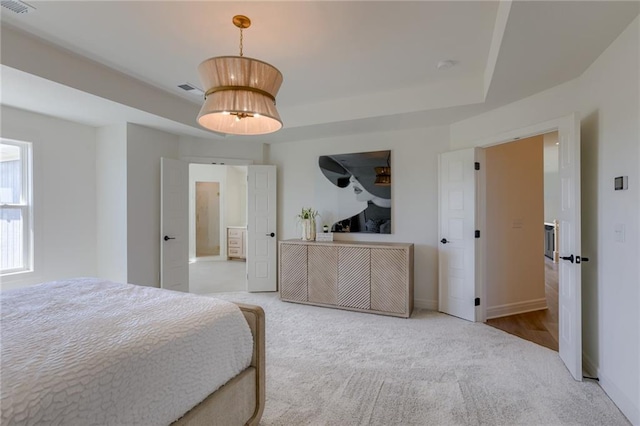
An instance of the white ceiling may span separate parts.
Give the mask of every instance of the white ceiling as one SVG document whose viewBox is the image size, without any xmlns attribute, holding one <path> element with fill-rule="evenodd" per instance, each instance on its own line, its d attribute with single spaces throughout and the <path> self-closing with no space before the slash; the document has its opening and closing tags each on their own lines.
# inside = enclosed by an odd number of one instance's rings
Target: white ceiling
<svg viewBox="0 0 640 426">
<path fill-rule="evenodd" d="M 244 14 L 252 18 L 252 26 L 244 32 L 244 55 L 267 61 L 281 70 L 285 79 L 277 100 L 285 127 L 281 132 L 255 139 L 261 142 L 276 142 L 367 131 L 449 123 L 535 93 L 579 76 L 639 13 L 639 2 L 585 1 L 520 1 L 510 2 L 484 1 L 349 1 L 257 2 L 117 1 L 31 1 L 37 11 L 19 16 L 3 10 L 0 17 L 3 29 L 2 54 L 2 103 L 97 126 L 125 120 L 193 136 L 220 137 L 196 128 L 195 117 L 200 101 L 176 87 L 186 81 L 200 85 L 196 66 L 207 57 L 238 54 L 239 30 L 230 22 L 233 15 Z M 125 101 L 126 96 L 110 96 L 109 81 L 97 74 L 78 84 L 47 70 L 46 58 L 23 58 L 19 55 L 44 56 L 12 47 L 16 37 L 34 37 L 49 49 L 71 52 L 125 75 L 136 84 L 162 90 L 164 107 L 161 113 L 157 105 L 142 106 L 143 100 Z M 436 63 L 447 58 L 457 62 L 450 70 L 437 70 Z M 176 110 L 188 111 L 188 118 L 179 118 L 168 111 L 174 102 Z"/>
</svg>

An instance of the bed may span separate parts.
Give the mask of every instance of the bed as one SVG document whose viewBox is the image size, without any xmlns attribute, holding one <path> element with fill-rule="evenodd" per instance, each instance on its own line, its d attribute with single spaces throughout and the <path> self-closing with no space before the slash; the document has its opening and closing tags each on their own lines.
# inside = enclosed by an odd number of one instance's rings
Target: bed
<svg viewBox="0 0 640 426">
<path fill-rule="evenodd" d="M 73 425 L 258 425 L 265 402 L 264 313 L 260 307 L 233 303 L 218 299 L 90 278 L 80 278 L 46 283 L 26 288 L 3 292 L 1 298 L 0 423 L 4 425 L 56 424 Z"/>
</svg>

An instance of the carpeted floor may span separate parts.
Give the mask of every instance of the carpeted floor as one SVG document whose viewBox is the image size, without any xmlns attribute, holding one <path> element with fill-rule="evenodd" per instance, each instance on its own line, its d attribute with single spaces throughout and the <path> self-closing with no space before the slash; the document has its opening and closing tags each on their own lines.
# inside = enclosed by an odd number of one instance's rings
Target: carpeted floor
<svg viewBox="0 0 640 426">
<path fill-rule="evenodd" d="M 227 293 L 212 295 L 228 300 L 257 304 L 265 308 L 267 323 L 267 402 L 261 425 L 591 425 L 626 425 L 630 424 L 599 386 L 591 381 L 577 382 L 572 379 L 556 352 L 482 324 L 468 322 L 432 311 L 416 310 L 410 320 L 281 302 L 274 293 Z"/>
<path fill-rule="evenodd" d="M 204 294 L 224 292 L 238 292 L 246 290 L 246 262 L 239 260 L 227 260 L 222 257 L 199 257 L 196 262 L 189 262 L 189 292 L 196 294 Z"/>
</svg>

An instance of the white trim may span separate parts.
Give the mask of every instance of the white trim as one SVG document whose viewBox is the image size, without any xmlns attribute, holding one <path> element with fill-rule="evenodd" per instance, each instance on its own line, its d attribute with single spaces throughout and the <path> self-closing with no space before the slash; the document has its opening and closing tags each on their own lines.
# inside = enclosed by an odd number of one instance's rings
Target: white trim
<svg viewBox="0 0 640 426">
<path fill-rule="evenodd" d="M 512 315 L 535 311 L 540 310 L 547 309 L 547 302 L 545 297 L 540 299 L 535 299 L 527 301 L 487 307 L 486 312 L 486 319 L 492 319 Z"/>
<path fill-rule="evenodd" d="M 23 279 L 34 273 L 35 269 L 34 240 L 34 205 L 33 152 L 34 146 L 32 142 L 22 141 L 6 138 L 0 138 L 0 143 L 17 147 L 20 151 L 21 177 L 22 184 L 19 202 L 2 204 L 4 208 L 18 209 L 21 211 L 22 225 L 22 267 L 18 268 L 8 269 L 0 272 L 3 280 L 10 280 L 10 281 Z"/>
<path fill-rule="evenodd" d="M 436 300 L 422 299 L 414 299 L 414 306 L 415 308 L 431 310 L 437 311 L 438 309 L 438 301 Z"/>
<path fill-rule="evenodd" d="M 504 132 L 482 139 L 476 140 L 473 146 L 483 148 L 510 142 L 516 140 L 534 136 L 559 130 L 562 124 L 570 117 L 572 118 L 574 114 L 549 120 L 525 127 Z M 485 203 L 486 181 L 485 171 L 478 176 L 479 181 L 479 186 L 482 196 L 478 198 L 478 207 L 480 210 L 478 221 L 478 226 L 480 230 L 486 230 L 486 207 Z M 486 301 L 486 270 L 482 271 L 476 270 L 476 294 L 482 295 Z M 489 317 L 488 307 L 483 303 L 481 303 L 479 312 L 476 312 L 476 321 L 486 321 Z M 484 255 L 487 251 L 487 238 L 480 238 L 480 242 L 479 246 L 480 252 L 475 254 L 484 258 Z M 486 163 L 486 161 L 481 167 L 481 172 Z"/>
<path fill-rule="evenodd" d="M 494 25 L 494 29 L 491 43 L 483 78 L 484 87 L 483 98 L 485 101 L 492 81 L 500 49 L 503 39 L 510 11 L 512 4 L 512 0 L 503 0 L 499 2 L 496 19 Z"/>
<path fill-rule="evenodd" d="M 181 160 L 190 163 L 200 164 L 223 165 L 254 165 L 254 160 L 240 159 L 226 158 L 216 157 L 182 157 Z"/>
<path fill-rule="evenodd" d="M 482 148 L 475 148 L 475 161 L 480 163 L 480 170 L 477 171 L 475 177 L 476 196 L 475 205 L 476 209 L 475 216 L 475 229 L 480 230 L 480 238 L 475 240 L 475 269 L 476 267 L 475 285 L 476 297 L 480 298 L 480 305 L 475 308 L 475 322 L 486 322 L 486 305 L 487 295 L 485 282 L 486 272 L 486 243 L 487 239 L 486 226 L 486 150 Z"/>
</svg>

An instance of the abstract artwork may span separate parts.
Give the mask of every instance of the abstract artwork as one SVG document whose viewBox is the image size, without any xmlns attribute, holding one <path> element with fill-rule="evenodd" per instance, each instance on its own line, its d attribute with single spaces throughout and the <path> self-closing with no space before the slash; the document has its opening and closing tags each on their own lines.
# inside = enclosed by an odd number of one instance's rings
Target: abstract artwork
<svg viewBox="0 0 640 426">
<path fill-rule="evenodd" d="M 381 151 L 320 156 L 318 162 L 319 168 L 324 182 L 319 182 L 320 193 L 315 195 L 321 198 L 317 201 L 324 206 L 320 216 L 324 225 L 330 226 L 331 232 L 355 232 L 387 234 L 391 234 L 391 151 Z"/>
</svg>

